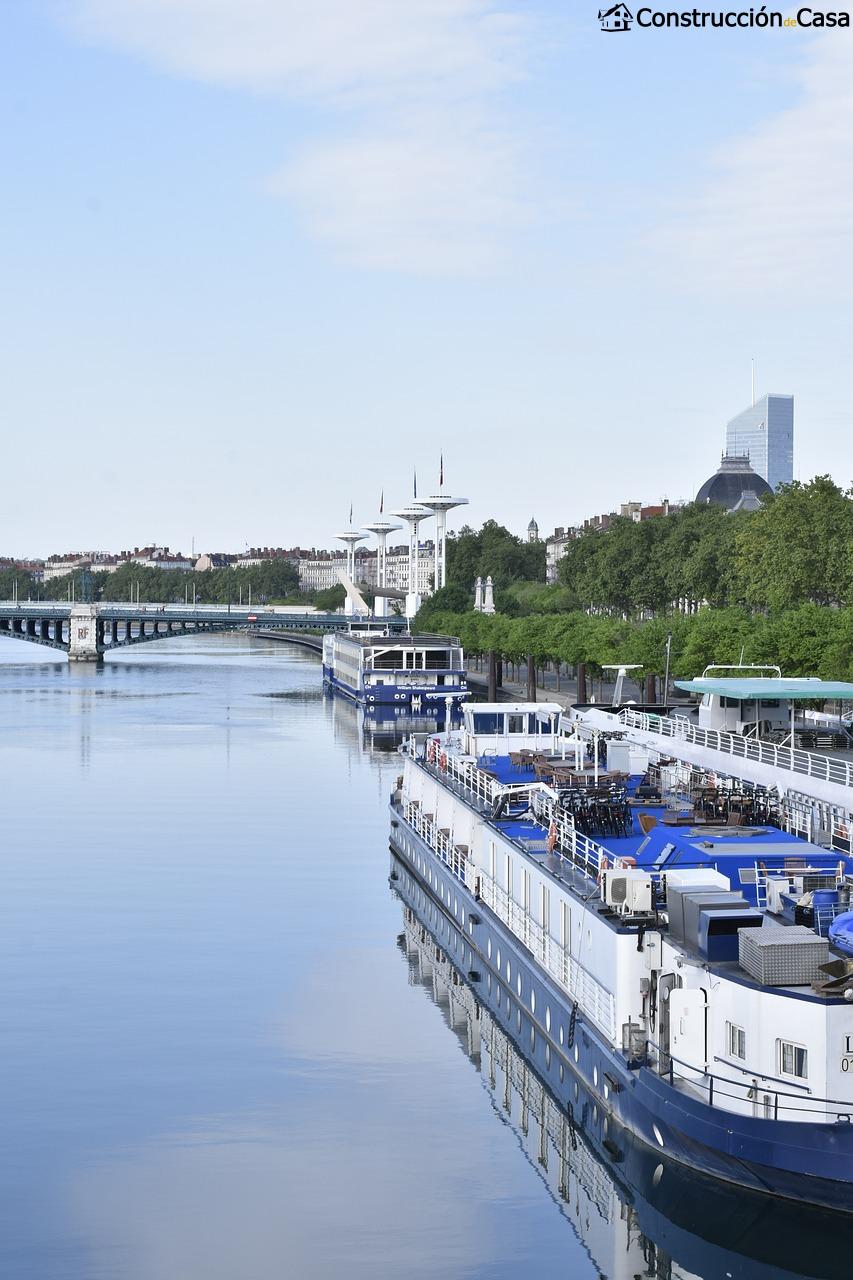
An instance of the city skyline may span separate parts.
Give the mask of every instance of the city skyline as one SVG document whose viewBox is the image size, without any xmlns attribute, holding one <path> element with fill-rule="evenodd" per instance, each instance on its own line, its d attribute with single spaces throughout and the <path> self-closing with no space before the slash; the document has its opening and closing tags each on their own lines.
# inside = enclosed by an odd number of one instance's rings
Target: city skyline
<svg viewBox="0 0 853 1280">
<path fill-rule="evenodd" d="M 488 0 L 378 0 L 363 11 L 339 0 L 249 0 L 239 8 L 214 0 L 69 0 L 61 6 L 38 0 L 8 13 L 3 51 L 5 127 L 0 142 L 11 191 L 3 212 L 7 257 L 0 412 L 6 425 L 4 549 L 17 556 L 46 555 L 62 546 L 127 545 L 157 539 L 173 547 L 324 544 L 357 494 L 363 521 L 409 495 L 413 458 L 427 490 L 444 451 L 448 491 L 468 493 L 472 504 L 452 525 L 494 517 L 521 534 L 533 509 L 543 531 L 604 509 L 621 497 L 689 499 L 718 459 L 726 423 L 750 398 L 751 358 L 757 361 L 757 393 L 778 386 L 797 397 L 796 477 L 828 472 L 843 486 L 853 481 L 853 389 L 849 365 L 851 44 L 846 30 L 600 32 L 595 8 L 568 14 L 553 0 L 526 5 Z"/>
</svg>

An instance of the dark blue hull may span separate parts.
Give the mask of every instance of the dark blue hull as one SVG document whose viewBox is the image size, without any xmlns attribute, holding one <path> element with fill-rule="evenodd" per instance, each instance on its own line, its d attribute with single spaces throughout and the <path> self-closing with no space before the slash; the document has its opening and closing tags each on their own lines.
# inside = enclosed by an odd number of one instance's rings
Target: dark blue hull
<svg viewBox="0 0 853 1280">
<path fill-rule="evenodd" d="M 354 687 L 340 680 L 332 674 L 329 668 L 323 666 L 323 682 L 329 687 L 368 708 L 383 706 L 410 706 L 413 700 L 419 699 L 422 707 L 432 706 L 439 710 L 444 710 L 448 696 L 457 702 L 468 697 L 469 692 L 465 684 L 453 686 L 400 686 L 390 683 L 374 686 L 368 691 Z"/>
<path fill-rule="evenodd" d="M 651 1150 L 698 1172 L 751 1190 L 853 1214 L 853 1124 L 813 1124 L 738 1115 L 685 1095 L 648 1066 L 630 1066 L 627 1056 L 614 1050 L 520 941 L 484 903 L 478 900 L 404 820 L 401 811 L 392 805 L 392 847 L 442 912 L 464 933 L 470 953 L 465 962 L 485 986 L 487 994 L 501 997 L 497 1012 L 509 1031 L 530 1024 L 530 1046 L 524 1050 L 550 1087 L 560 1090 L 568 1073 L 578 1074 L 605 1114 L 622 1125 Z M 524 1006 L 517 997 L 520 978 Z M 502 961 L 500 971 L 495 961 L 500 950 Z M 507 982 L 506 961 L 510 961 L 510 978 Z"/>
</svg>

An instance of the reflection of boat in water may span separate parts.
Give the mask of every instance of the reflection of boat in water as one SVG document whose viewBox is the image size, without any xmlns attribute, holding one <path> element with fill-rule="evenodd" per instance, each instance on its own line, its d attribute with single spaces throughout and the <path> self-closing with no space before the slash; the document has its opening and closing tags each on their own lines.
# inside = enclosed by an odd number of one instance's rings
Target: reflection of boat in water
<svg viewBox="0 0 853 1280">
<path fill-rule="evenodd" d="M 336 733 L 357 743 L 359 749 L 371 752 L 394 753 L 411 734 L 442 734 L 447 729 L 447 711 L 443 704 L 431 706 L 429 711 L 419 713 L 413 710 L 410 704 L 382 704 L 367 709 L 328 687 L 326 697 Z M 457 728 L 461 722 L 461 711 L 455 705 L 450 714 L 450 729 Z"/>
<path fill-rule="evenodd" d="M 464 935 L 396 856 L 391 857 L 391 882 L 404 907 L 404 929 L 398 940 L 408 959 L 412 980 L 425 986 L 481 1076 L 496 1113 L 513 1131 L 526 1156 L 602 1274 L 612 1280 L 717 1278 L 847 1280 L 853 1243 L 853 1224 L 846 1218 L 735 1189 L 701 1177 L 649 1150 L 609 1117 L 580 1078 L 567 1066 L 545 1086 L 527 1050 L 537 1031 L 511 989 L 470 968 L 477 962 Z"/>
</svg>

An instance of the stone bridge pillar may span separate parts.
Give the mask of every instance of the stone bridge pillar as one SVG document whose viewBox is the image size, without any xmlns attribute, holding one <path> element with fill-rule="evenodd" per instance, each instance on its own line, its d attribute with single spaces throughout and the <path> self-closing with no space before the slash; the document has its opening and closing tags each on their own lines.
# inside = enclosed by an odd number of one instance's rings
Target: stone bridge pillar
<svg viewBox="0 0 853 1280">
<path fill-rule="evenodd" d="M 70 661 L 98 661 L 101 657 L 98 647 L 97 638 L 98 629 L 97 620 L 97 607 L 91 604 L 74 604 L 71 611 L 69 627 L 70 642 L 69 657 Z"/>
</svg>

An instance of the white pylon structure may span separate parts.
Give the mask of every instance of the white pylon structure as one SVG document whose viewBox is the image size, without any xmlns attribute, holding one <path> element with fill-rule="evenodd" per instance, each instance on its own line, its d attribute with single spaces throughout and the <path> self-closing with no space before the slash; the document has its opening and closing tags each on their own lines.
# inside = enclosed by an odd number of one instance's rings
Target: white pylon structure
<svg viewBox="0 0 853 1280">
<path fill-rule="evenodd" d="M 393 512 L 394 516 L 405 521 L 409 527 L 409 560 L 406 602 L 406 616 L 411 619 L 419 610 L 421 601 L 419 586 L 419 548 L 418 529 L 423 520 L 428 518 L 433 514 L 422 505 L 414 503 Z"/>
<path fill-rule="evenodd" d="M 438 590 L 446 585 L 446 539 L 447 513 L 454 508 L 468 503 L 468 498 L 455 498 L 443 493 L 439 493 L 419 501 L 423 507 L 427 508 L 435 514 L 436 522 L 436 533 L 434 547 L 434 590 Z"/>
<path fill-rule="evenodd" d="M 377 557 L 376 586 L 380 589 L 387 587 L 387 537 L 390 532 L 398 530 L 403 526 L 380 518 L 376 522 L 364 524 L 364 528 L 378 537 Z M 388 617 L 388 598 L 377 592 L 374 607 L 374 614 L 379 617 Z"/>
<path fill-rule="evenodd" d="M 482 612 L 486 614 L 495 614 L 495 608 L 493 590 L 493 581 L 490 575 L 486 579 Z"/>
<path fill-rule="evenodd" d="M 357 530 L 351 528 L 335 535 L 335 539 L 345 543 L 347 549 L 346 566 L 346 576 L 351 587 L 355 586 L 355 548 L 358 543 L 365 540 L 365 534 Z M 354 603 L 350 588 L 347 588 L 347 594 L 344 608 L 346 616 L 352 616 L 354 609 Z"/>
<path fill-rule="evenodd" d="M 482 578 L 478 575 L 475 584 L 474 611 L 481 612 L 483 611 L 483 583 Z"/>
</svg>

